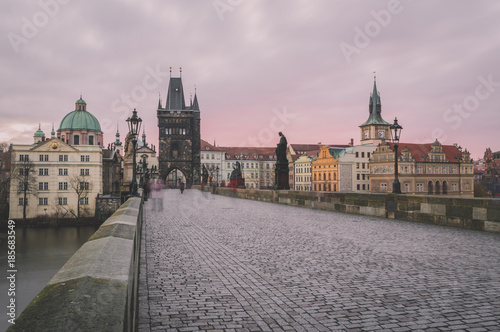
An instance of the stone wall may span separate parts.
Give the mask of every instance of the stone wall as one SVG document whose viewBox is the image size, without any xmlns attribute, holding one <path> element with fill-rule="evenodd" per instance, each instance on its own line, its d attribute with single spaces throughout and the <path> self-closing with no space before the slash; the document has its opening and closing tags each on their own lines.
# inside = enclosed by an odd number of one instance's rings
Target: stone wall
<svg viewBox="0 0 500 332">
<path fill-rule="evenodd" d="M 135 331 L 137 314 L 137 288 L 139 268 L 139 257 L 142 221 L 142 197 L 128 199 L 92 236 L 68 261 L 32 301 L 9 328 L 7 332 L 18 331 Z"/>
<path fill-rule="evenodd" d="M 485 198 L 470 198 L 409 195 L 349 193 L 327 192 L 313 192 L 291 191 L 254 190 L 217 188 L 216 193 L 225 196 L 263 201 L 311 208 L 389 218 L 470 229 L 494 232 L 500 232 L 500 200 Z"/>
</svg>

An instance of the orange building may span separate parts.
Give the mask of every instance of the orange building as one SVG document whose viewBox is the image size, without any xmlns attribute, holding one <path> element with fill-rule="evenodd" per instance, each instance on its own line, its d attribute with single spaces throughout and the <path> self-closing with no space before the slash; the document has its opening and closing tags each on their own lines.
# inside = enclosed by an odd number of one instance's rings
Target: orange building
<svg viewBox="0 0 500 332">
<path fill-rule="evenodd" d="M 312 173 L 313 191 L 338 191 L 338 161 L 339 155 L 345 148 L 330 147 L 322 144 L 318 157 L 312 161 Z"/>
</svg>

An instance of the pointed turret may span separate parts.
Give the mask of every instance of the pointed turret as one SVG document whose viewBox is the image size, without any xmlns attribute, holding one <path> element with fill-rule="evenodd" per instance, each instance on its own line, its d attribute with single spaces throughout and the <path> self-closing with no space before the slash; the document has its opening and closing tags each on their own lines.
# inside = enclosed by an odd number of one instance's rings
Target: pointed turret
<svg viewBox="0 0 500 332">
<path fill-rule="evenodd" d="M 374 82 L 373 91 L 370 96 L 369 107 L 369 117 L 367 121 L 360 126 L 360 127 L 368 125 L 391 125 L 381 117 L 381 104 L 380 95 L 377 89 L 376 84 L 376 77 L 374 77 Z"/>
<path fill-rule="evenodd" d="M 162 97 L 159 97 L 158 108 L 159 110 L 162 109 L 161 98 Z"/>
<path fill-rule="evenodd" d="M 178 78 L 171 77 L 170 79 L 165 108 L 167 110 L 185 110 L 186 108 L 184 96 L 183 89 L 182 81 L 180 77 Z"/>
<path fill-rule="evenodd" d="M 120 141 L 120 139 L 119 126 L 117 122 L 117 129 L 116 133 L 115 137 L 116 135 L 116 140 L 115 140 L 114 144 L 115 148 L 116 146 L 120 146 L 123 144 Z"/>
<path fill-rule="evenodd" d="M 146 147 L 147 147 L 146 137 L 145 130 L 145 125 L 143 128 L 143 132 L 142 136 L 143 146 Z"/>
<path fill-rule="evenodd" d="M 54 138 L 56 134 L 55 131 L 54 126 L 54 122 L 52 125 L 51 136 L 51 138 Z"/>
<path fill-rule="evenodd" d="M 196 93 L 195 94 L 194 99 L 192 107 L 193 110 L 197 110 L 198 112 L 200 110 L 199 107 L 198 101 Z"/>
</svg>

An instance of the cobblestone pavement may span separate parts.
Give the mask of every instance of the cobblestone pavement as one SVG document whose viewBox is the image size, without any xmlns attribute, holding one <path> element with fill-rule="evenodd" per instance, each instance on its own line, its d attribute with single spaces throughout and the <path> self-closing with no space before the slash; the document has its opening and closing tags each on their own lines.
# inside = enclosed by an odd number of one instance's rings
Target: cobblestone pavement
<svg viewBox="0 0 500 332">
<path fill-rule="evenodd" d="M 465 230 L 401 221 L 331 212 L 230 198 L 188 189 L 182 196 L 178 190 L 166 190 L 162 212 L 155 211 L 151 199 L 146 203 L 141 256 L 139 302 L 139 331 L 373 331 L 415 331 L 496 331 L 500 330 L 500 234 Z"/>
</svg>

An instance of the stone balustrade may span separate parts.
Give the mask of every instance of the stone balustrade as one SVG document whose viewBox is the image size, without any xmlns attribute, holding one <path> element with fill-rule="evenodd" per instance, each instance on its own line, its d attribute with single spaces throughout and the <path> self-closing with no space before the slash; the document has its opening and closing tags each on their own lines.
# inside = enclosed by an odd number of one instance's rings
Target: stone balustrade
<svg viewBox="0 0 500 332">
<path fill-rule="evenodd" d="M 76 252 L 32 301 L 15 321 L 15 325 L 11 325 L 7 331 L 62 331 L 136 331 L 137 311 L 138 268 L 142 222 L 142 197 L 128 199 L 112 216 L 108 218 L 83 246 Z"/>
</svg>

